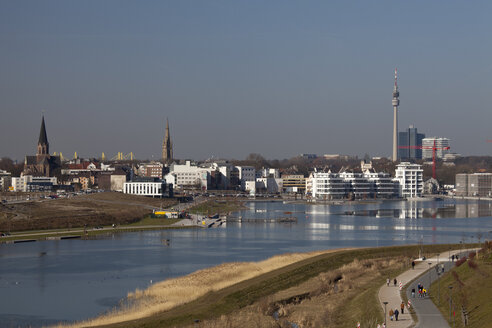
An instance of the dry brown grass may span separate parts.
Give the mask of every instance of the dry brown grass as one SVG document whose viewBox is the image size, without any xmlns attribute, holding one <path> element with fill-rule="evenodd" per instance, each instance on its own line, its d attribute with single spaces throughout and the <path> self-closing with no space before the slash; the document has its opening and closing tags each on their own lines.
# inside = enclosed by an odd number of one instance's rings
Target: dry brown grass
<svg viewBox="0 0 492 328">
<path fill-rule="evenodd" d="M 336 251 L 334 250 L 306 253 L 299 253 L 279 255 L 260 262 L 250 262 L 228 263 L 198 271 L 183 277 L 166 280 L 152 286 L 145 290 L 138 290 L 128 294 L 128 306 L 117 308 L 107 314 L 97 318 L 74 324 L 67 327 L 89 327 L 116 323 L 148 317 L 159 312 L 169 310 L 177 306 L 193 301 L 211 291 L 216 291 L 235 284 L 305 259 L 319 255 Z M 227 316 L 216 319 L 224 321 L 223 324 L 236 321 Z M 57 327 L 66 327 L 61 325 Z"/>
<path fill-rule="evenodd" d="M 315 327 L 337 327 L 352 326 L 351 323 L 343 322 L 344 318 L 341 313 L 353 298 L 377 279 L 383 277 L 382 272 L 387 269 L 400 266 L 403 258 L 390 258 L 392 259 L 356 260 L 338 269 L 325 272 L 297 286 L 279 292 L 274 295 L 263 299 L 250 306 L 220 318 L 199 323 L 198 327 L 208 328 L 213 327 L 291 327 L 291 323 L 296 323 L 300 328 Z M 284 304 L 286 300 L 305 293 L 310 295 L 298 303 Z M 373 322 L 365 322 L 363 326 L 373 327 L 377 325 L 376 318 Z M 273 320 L 272 313 L 278 311 L 278 321 Z"/>
<path fill-rule="evenodd" d="M 175 200 L 163 199 L 156 199 L 113 192 L 106 192 L 94 194 L 77 196 L 73 198 L 31 202 L 16 204 L 10 204 L 0 206 L 0 231 L 17 231 L 82 227 L 86 225 L 92 226 L 96 225 L 125 224 L 135 222 L 151 212 L 152 207 L 166 207 L 174 204 Z"/>
</svg>

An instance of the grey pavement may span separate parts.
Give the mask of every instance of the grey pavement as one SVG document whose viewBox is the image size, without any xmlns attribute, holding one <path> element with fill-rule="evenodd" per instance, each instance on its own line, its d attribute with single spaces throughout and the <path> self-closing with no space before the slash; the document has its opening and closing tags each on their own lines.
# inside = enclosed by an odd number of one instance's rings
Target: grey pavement
<svg viewBox="0 0 492 328">
<path fill-rule="evenodd" d="M 441 313 L 429 297 L 420 298 L 418 297 L 417 286 L 420 282 L 427 290 L 430 283 L 437 281 L 438 277 L 437 271 L 434 266 L 433 269 L 428 270 L 411 283 L 407 290 L 407 296 L 411 301 L 414 309 L 418 317 L 418 321 L 417 328 L 426 328 L 424 327 L 440 328 L 449 327 L 448 322 L 443 317 Z M 440 266 L 444 265 L 444 272 L 448 272 L 454 264 L 448 257 L 447 252 L 445 258 L 440 257 Z M 448 290 L 447 286 L 439 286 L 429 291 L 429 295 L 435 295 L 437 299 L 439 294 L 444 293 L 448 294 Z M 415 288 L 416 294 L 413 299 L 411 293 L 412 288 Z M 467 250 L 462 253 L 466 254 L 471 250 Z M 439 276 L 443 274 L 441 269 Z"/>
<path fill-rule="evenodd" d="M 415 260 L 416 264 L 415 269 L 410 269 L 404 272 L 395 279 L 405 287 L 411 281 L 415 280 L 408 289 L 411 294 L 411 289 L 415 286 L 420 282 L 427 288 L 429 285 L 429 269 L 430 271 L 430 279 L 437 277 L 435 267 L 438 263 L 440 264 L 451 255 L 460 253 L 460 249 L 446 253 L 446 259 L 442 255 L 439 259 L 437 256 L 426 260 L 419 259 Z M 381 306 L 384 310 L 385 307 L 383 301 L 388 302 L 386 309 L 387 323 L 386 327 L 393 327 L 404 328 L 412 326 L 414 323 L 412 318 L 406 310 L 404 314 L 400 314 L 398 321 L 390 321 L 388 316 L 389 308 L 393 309 L 398 308 L 400 311 L 400 305 L 402 301 L 399 287 L 394 287 L 392 279 L 388 287 L 385 283 L 380 289 L 378 295 Z M 430 327 L 434 328 L 449 327 L 447 323 L 443 318 L 439 310 L 435 307 L 430 299 L 413 299 L 410 294 L 411 303 L 419 318 L 418 327 Z"/>
</svg>

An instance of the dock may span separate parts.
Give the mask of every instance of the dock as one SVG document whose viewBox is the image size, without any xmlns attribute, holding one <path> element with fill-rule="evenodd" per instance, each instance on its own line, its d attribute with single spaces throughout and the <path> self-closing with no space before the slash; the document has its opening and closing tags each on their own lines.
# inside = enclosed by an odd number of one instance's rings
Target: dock
<svg viewBox="0 0 492 328">
<path fill-rule="evenodd" d="M 243 223 L 241 222 L 256 223 L 290 223 L 297 222 L 297 217 L 289 217 L 267 218 L 251 218 L 231 217 L 227 217 L 225 220 L 228 222 L 236 222 Z"/>
</svg>

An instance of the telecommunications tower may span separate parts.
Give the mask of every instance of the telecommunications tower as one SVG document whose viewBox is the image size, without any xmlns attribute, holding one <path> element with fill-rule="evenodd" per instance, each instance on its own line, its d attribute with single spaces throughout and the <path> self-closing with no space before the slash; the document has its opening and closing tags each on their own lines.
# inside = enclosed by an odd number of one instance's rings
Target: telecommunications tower
<svg viewBox="0 0 492 328">
<path fill-rule="evenodd" d="M 394 86 L 392 103 L 394 111 L 393 133 L 393 148 L 392 159 L 393 161 L 397 161 L 398 157 L 398 116 L 399 98 L 399 94 L 397 82 L 397 68 L 395 68 Z"/>
</svg>

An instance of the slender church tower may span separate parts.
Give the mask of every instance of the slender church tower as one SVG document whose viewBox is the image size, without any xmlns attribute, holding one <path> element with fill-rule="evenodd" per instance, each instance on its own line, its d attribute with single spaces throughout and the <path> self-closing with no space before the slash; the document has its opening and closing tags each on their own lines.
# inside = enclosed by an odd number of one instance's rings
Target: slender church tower
<svg viewBox="0 0 492 328">
<path fill-rule="evenodd" d="M 167 118 L 166 121 L 166 125 L 165 136 L 163 141 L 162 152 L 162 160 L 164 163 L 168 163 L 172 162 L 173 158 L 173 147 L 170 135 L 169 128 L 169 123 Z"/>
<path fill-rule="evenodd" d="M 393 148 L 392 159 L 393 161 L 397 161 L 398 157 L 398 116 L 399 98 L 399 94 L 397 82 L 397 69 L 395 68 L 394 86 L 392 103 L 394 111 L 393 133 Z"/>
<path fill-rule="evenodd" d="M 44 117 L 43 115 L 41 126 L 39 138 L 38 140 L 37 151 L 36 155 L 39 157 L 48 155 L 47 156 L 49 157 L 49 144 L 48 142 L 46 130 Z"/>
</svg>

